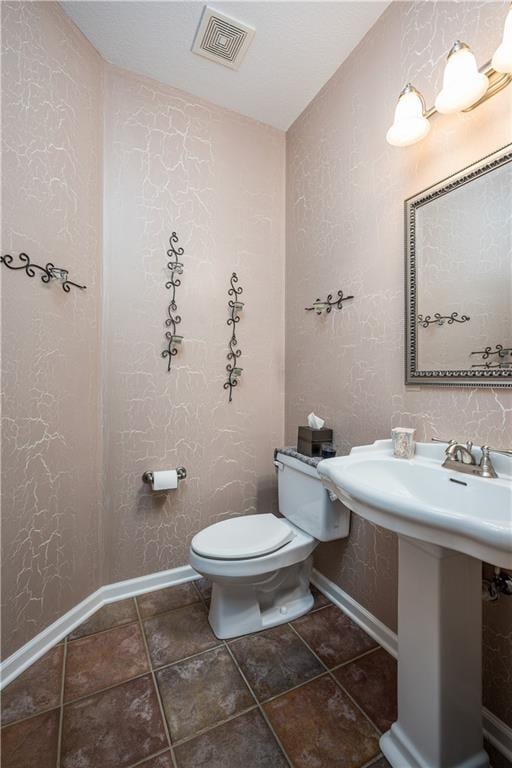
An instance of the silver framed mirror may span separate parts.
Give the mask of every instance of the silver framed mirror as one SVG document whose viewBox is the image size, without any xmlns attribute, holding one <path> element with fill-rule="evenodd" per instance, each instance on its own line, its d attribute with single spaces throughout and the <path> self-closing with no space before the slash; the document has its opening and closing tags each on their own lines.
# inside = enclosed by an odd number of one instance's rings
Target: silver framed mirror
<svg viewBox="0 0 512 768">
<path fill-rule="evenodd" d="M 405 201 L 405 384 L 463 386 L 512 387 L 512 143 Z"/>
</svg>

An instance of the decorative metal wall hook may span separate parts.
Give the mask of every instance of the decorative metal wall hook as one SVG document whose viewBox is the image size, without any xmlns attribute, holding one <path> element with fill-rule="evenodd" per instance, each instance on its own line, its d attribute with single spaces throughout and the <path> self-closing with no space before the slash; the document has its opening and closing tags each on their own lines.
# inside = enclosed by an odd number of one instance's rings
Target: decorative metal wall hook
<svg viewBox="0 0 512 768">
<path fill-rule="evenodd" d="M 228 380 L 223 384 L 224 389 L 229 389 L 229 402 L 232 402 L 232 389 L 238 385 L 238 381 L 244 370 L 236 364 L 242 353 L 241 349 L 237 349 L 238 342 L 235 331 L 236 325 L 240 320 L 239 312 L 243 309 L 244 303 L 239 301 L 239 297 L 243 292 L 243 288 L 236 286 L 239 279 L 236 273 L 233 271 L 230 281 L 231 286 L 227 293 L 231 297 L 228 303 L 230 310 L 230 316 L 227 321 L 227 325 L 232 327 L 232 333 L 229 341 L 227 358 L 228 362 L 226 369 L 228 373 Z"/>
<path fill-rule="evenodd" d="M 53 263 L 49 262 L 43 267 L 35 263 L 31 262 L 30 258 L 26 253 L 22 252 L 17 256 L 21 263 L 17 266 L 12 266 L 14 259 L 13 255 L 7 254 L 0 257 L 0 262 L 13 271 L 24 270 L 27 275 L 32 278 L 36 275 L 36 269 L 41 272 L 41 279 L 43 283 L 48 283 L 53 279 L 60 282 L 64 291 L 69 293 L 72 286 L 76 287 L 81 290 L 85 290 L 86 286 L 74 282 L 68 279 L 68 270 L 63 268 L 55 267 Z"/>
<path fill-rule="evenodd" d="M 459 323 L 463 323 L 470 321 L 470 317 L 463 314 L 459 318 L 458 312 L 454 312 L 449 316 L 443 316 L 439 313 L 435 313 L 433 316 L 429 315 L 424 316 L 418 313 L 417 320 L 420 325 L 425 328 L 432 324 L 436 324 L 439 326 L 443 326 L 446 320 L 448 325 L 452 325 L 454 322 Z"/>
<path fill-rule="evenodd" d="M 168 358 L 168 372 L 170 371 L 172 359 L 178 353 L 178 349 L 183 341 L 183 336 L 176 333 L 177 327 L 181 322 L 181 316 L 177 314 L 176 290 L 181 284 L 181 279 L 177 276 L 183 274 L 183 265 L 178 258 L 184 254 L 184 248 L 176 245 L 179 240 L 176 232 L 172 232 L 168 242 L 170 246 L 166 253 L 169 260 L 167 266 L 171 273 L 171 278 L 165 284 L 166 289 L 171 290 L 171 297 L 167 313 L 168 315 L 165 321 L 165 325 L 170 329 L 165 334 L 168 344 L 166 349 L 161 352 L 163 359 Z"/>
<path fill-rule="evenodd" d="M 344 296 L 343 291 L 339 290 L 337 293 L 337 298 L 333 298 L 332 294 L 328 295 L 326 300 L 324 301 L 318 298 L 314 302 L 312 306 L 304 309 L 307 311 L 314 311 L 320 316 L 323 312 L 330 313 L 334 307 L 341 310 L 343 307 L 343 302 L 354 298 L 354 296 Z"/>
</svg>

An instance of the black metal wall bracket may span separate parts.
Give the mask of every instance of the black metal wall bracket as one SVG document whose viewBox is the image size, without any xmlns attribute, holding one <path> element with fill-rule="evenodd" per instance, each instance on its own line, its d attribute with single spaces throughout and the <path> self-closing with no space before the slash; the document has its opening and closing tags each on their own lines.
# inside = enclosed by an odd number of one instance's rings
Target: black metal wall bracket
<svg viewBox="0 0 512 768">
<path fill-rule="evenodd" d="M 239 279 L 236 273 L 233 271 L 230 281 L 231 286 L 227 293 L 231 297 L 228 303 L 230 310 L 230 316 L 227 321 L 227 325 L 232 327 L 232 333 L 228 345 L 228 352 L 227 356 L 228 362 L 226 369 L 228 373 L 228 380 L 223 384 L 224 389 L 229 389 L 229 402 L 232 402 L 232 390 L 238 385 L 238 381 L 243 372 L 242 368 L 238 366 L 237 362 L 242 354 L 241 349 L 237 349 L 238 342 L 235 331 L 236 325 L 240 320 L 239 312 L 243 309 L 244 303 L 239 301 L 239 297 L 243 292 L 243 288 L 236 286 Z"/>
<path fill-rule="evenodd" d="M 44 267 L 32 262 L 27 254 L 23 252 L 18 254 L 18 258 L 21 264 L 13 265 L 14 258 L 11 254 L 6 254 L 0 257 L 0 262 L 4 264 L 8 269 L 16 271 L 23 270 L 29 277 L 33 278 L 36 274 L 36 269 L 41 272 L 41 279 L 43 283 L 49 283 L 52 279 L 60 282 L 64 291 L 69 293 L 72 285 L 81 290 L 85 290 L 87 286 L 78 284 L 68 279 L 68 269 L 57 267 L 49 261 Z"/>
<path fill-rule="evenodd" d="M 166 255 L 169 260 L 167 266 L 171 273 L 171 278 L 165 284 L 166 289 L 171 290 L 171 299 L 168 307 L 167 316 L 165 323 L 166 327 L 171 329 L 164 334 L 168 341 L 167 348 L 163 350 L 161 354 L 164 359 L 168 357 L 168 373 L 171 369 L 172 358 L 178 353 L 178 349 L 183 341 L 183 336 L 176 333 L 177 327 L 181 322 L 181 316 L 177 314 L 176 289 L 181 285 L 181 281 L 179 277 L 183 272 L 183 264 L 178 260 L 184 253 L 183 247 L 176 245 L 179 239 L 176 232 L 172 232 L 168 242 L 170 246 Z"/>
<path fill-rule="evenodd" d="M 311 307 L 306 307 L 305 311 L 315 311 L 317 315 L 321 315 L 324 311 L 327 314 L 331 312 L 333 308 L 341 310 L 343 307 L 343 302 L 354 298 L 354 296 L 344 296 L 343 291 L 339 290 L 335 299 L 332 294 L 329 294 L 324 302 L 319 298 L 316 299 Z"/>
</svg>

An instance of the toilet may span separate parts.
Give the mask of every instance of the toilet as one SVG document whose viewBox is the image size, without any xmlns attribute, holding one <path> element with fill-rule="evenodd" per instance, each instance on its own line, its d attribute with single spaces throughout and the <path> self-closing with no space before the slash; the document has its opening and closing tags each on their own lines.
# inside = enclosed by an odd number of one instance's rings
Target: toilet
<svg viewBox="0 0 512 768">
<path fill-rule="evenodd" d="M 285 623 L 308 612 L 313 604 L 310 582 L 314 550 L 319 542 L 343 538 L 349 535 L 350 512 L 340 501 L 333 499 L 321 483 L 314 461 L 288 449 L 289 453 L 277 452 L 274 461 L 278 477 L 278 493 L 280 517 L 269 513 L 234 517 L 211 525 L 194 536 L 190 549 L 190 563 L 194 570 L 211 581 L 213 586 L 209 617 L 210 624 L 216 636 L 221 639 L 231 638 Z"/>
</svg>

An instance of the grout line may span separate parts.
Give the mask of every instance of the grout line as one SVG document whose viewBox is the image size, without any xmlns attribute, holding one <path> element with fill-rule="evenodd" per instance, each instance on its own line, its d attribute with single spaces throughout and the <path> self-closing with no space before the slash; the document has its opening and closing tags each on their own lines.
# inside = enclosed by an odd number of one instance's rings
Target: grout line
<svg viewBox="0 0 512 768">
<path fill-rule="evenodd" d="M 254 699 L 260 713 L 274 737 L 286 760 L 291 768 L 293 768 L 293 764 L 272 725 L 257 697 L 229 646 L 225 640 L 224 645 L 232 659 L 239 673 L 243 679 Z"/>
<path fill-rule="evenodd" d="M 67 636 L 64 640 L 63 653 L 62 673 L 60 697 L 59 712 L 59 724 L 57 748 L 56 768 L 60 768 L 62 747 L 63 724 L 64 708 L 64 695 L 66 671 L 67 653 Z"/>
<path fill-rule="evenodd" d="M 142 636 L 147 659 L 149 666 L 155 692 L 159 707 L 165 733 L 170 751 L 172 761 L 174 768 L 177 768 L 177 765 L 172 745 L 170 732 L 159 689 L 157 683 L 155 673 L 153 669 L 148 645 L 137 601 L 135 599 L 135 606 L 139 622 L 139 626 Z"/>
<path fill-rule="evenodd" d="M 204 650 L 188 656 L 177 659 L 165 664 L 158 666 L 153 666 L 152 668 L 155 672 L 159 672 L 170 667 L 172 667 L 182 662 L 190 660 L 208 653 L 211 651 L 216 650 L 223 647 L 223 642 L 219 641 L 217 645 L 211 647 Z"/>
<path fill-rule="evenodd" d="M 262 706 L 272 702 L 276 699 L 284 695 L 303 687 L 309 683 L 314 681 L 322 677 L 327 675 L 327 671 L 323 669 L 320 673 L 290 688 L 288 688 L 281 692 L 261 701 Z"/>
<path fill-rule="evenodd" d="M 205 607 L 209 607 L 206 604 L 206 600 L 207 600 L 202 593 L 197 585 L 197 581 L 199 581 L 200 580 L 196 580 L 192 583 L 196 591 L 199 596 L 199 599 L 204 603 Z"/>
<path fill-rule="evenodd" d="M 53 711 L 60 709 L 60 704 L 43 709 L 39 710 L 36 712 L 28 715 L 19 719 L 2 725 L 1 728 L 2 731 L 18 724 L 35 718 L 42 714 L 46 714 Z"/>
<path fill-rule="evenodd" d="M 333 672 L 363 658 L 372 654 L 379 650 L 383 650 L 380 646 L 377 648 L 373 648 L 362 653 L 358 655 L 331 668 L 330 667 L 330 671 Z"/>
<path fill-rule="evenodd" d="M 380 753 L 375 757 L 371 758 L 369 762 L 364 764 L 361 768 L 371 768 L 380 760 L 384 758 L 384 756 L 382 752 L 378 752 Z"/>
<path fill-rule="evenodd" d="M 160 751 L 143 758 L 135 763 L 131 764 L 126 768 L 137 768 L 144 765 L 145 763 L 162 755 L 169 753 L 169 748 L 167 747 Z"/>
<path fill-rule="evenodd" d="M 289 625 L 310 651 L 324 667 L 327 673 L 336 686 L 343 691 L 343 692 L 371 725 L 376 731 L 379 736 L 383 733 L 379 729 L 368 715 L 341 684 L 333 674 L 332 670 L 324 663 L 307 642 L 291 624 Z M 355 660 L 356 659 L 351 659 L 351 660 L 337 666 L 336 669 Z M 360 658 L 363 656 L 368 655 L 365 653 L 355 658 Z M 378 648 L 370 650 L 368 653 L 378 650 Z"/>
<path fill-rule="evenodd" d="M 208 733 L 223 725 L 228 723 L 244 715 L 257 709 L 257 705 L 253 705 L 242 710 L 211 725 L 203 728 L 196 732 L 174 742 L 173 746 L 176 747 L 180 746 L 198 737 Z"/>
<path fill-rule="evenodd" d="M 140 606 L 138 605 L 137 598 L 134 598 L 137 606 L 137 610 L 139 614 L 142 621 L 146 621 L 167 614 L 172 613 L 178 610 L 196 605 L 201 602 L 200 599 L 197 599 L 175 607 L 166 609 L 147 616 L 142 615 L 140 611 Z M 170 590 L 174 587 L 169 587 Z"/>
<path fill-rule="evenodd" d="M 124 680 L 119 681 L 103 688 L 87 693 L 76 698 L 65 701 L 63 706 L 68 706 L 111 690 L 131 682 L 147 676 L 151 673 L 151 668 L 149 668 L 144 672 Z"/>
<path fill-rule="evenodd" d="M 66 640 L 71 643 L 87 639 L 95 636 L 104 634 L 107 632 L 124 628 L 130 625 L 138 624 L 138 619 L 134 618 L 121 624 L 117 624 L 113 626 L 102 629 L 86 634 L 74 638 L 66 637 Z"/>
</svg>

